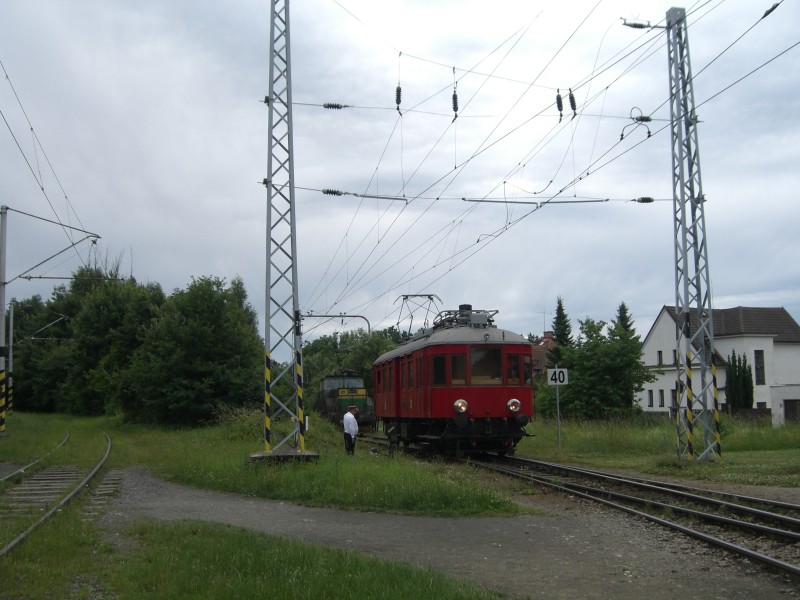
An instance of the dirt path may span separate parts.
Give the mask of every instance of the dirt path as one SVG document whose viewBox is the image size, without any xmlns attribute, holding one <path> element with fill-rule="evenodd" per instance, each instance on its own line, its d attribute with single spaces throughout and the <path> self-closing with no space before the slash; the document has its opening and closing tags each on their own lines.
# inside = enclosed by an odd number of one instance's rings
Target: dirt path
<svg viewBox="0 0 800 600">
<path fill-rule="evenodd" d="M 417 566 L 448 572 L 486 587 L 517 596 L 541 598 L 664 599 L 695 597 L 727 599 L 796 598 L 800 595 L 786 580 L 651 524 L 637 521 L 573 499 L 547 494 L 526 497 L 525 502 L 542 509 L 546 514 L 501 518 L 446 518 L 416 517 L 304 507 L 240 495 L 206 491 L 153 479 L 144 469 L 124 470 L 121 492 L 108 509 L 103 521 L 117 537 L 123 524 L 142 517 L 166 521 L 188 519 L 223 523 L 270 534 L 362 552 L 384 559 L 403 561 Z"/>
</svg>

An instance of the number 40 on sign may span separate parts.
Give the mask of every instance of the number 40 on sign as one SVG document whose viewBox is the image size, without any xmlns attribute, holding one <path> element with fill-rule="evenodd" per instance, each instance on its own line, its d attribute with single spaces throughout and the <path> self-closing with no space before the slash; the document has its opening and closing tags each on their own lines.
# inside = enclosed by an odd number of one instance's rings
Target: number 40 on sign
<svg viewBox="0 0 800 600">
<path fill-rule="evenodd" d="M 554 369 L 547 369 L 547 380 L 549 385 L 568 385 L 568 369 L 564 368 L 556 368 Z"/>
</svg>

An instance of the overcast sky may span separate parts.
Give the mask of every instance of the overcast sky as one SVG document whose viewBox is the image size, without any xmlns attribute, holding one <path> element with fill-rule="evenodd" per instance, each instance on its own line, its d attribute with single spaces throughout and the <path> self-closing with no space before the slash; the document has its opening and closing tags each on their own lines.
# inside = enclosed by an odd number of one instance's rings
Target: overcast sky
<svg viewBox="0 0 800 600">
<path fill-rule="evenodd" d="M 644 337 L 662 305 L 676 302 L 666 32 L 625 27 L 621 18 L 663 26 L 671 1 L 405 0 L 292 0 L 290 10 L 299 297 L 302 312 L 364 315 L 375 329 L 398 324 L 403 294 L 436 294 L 444 310 L 464 303 L 499 311 L 497 324 L 524 334 L 550 329 L 558 296 L 575 324 L 582 318 L 610 321 L 624 300 Z M 0 56 L 5 72 L 0 83 L 0 203 L 9 206 L 7 281 L 71 244 L 61 227 L 17 212 L 57 221 L 101 236 L 91 260 L 121 260 L 123 274 L 173 290 L 200 276 L 242 277 L 255 310 L 264 314 L 266 232 L 267 107 L 270 3 L 266 0 L 3 0 L 0 4 Z M 800 246 L 798 242 L 800 139 L 800 7 L 797 0 L 784 0 L 762 20 L 773 1 L 718 0 L 685 4 L 697 114 L 713 306 L 782 306 L 800 320 Z M 86 241 L 7 286 L 7 298 L 48 297 L 56 284 L 90 258 Z M 316 319 L 305 320 L 306 338 L 331 332 Z M 360 319 L 334 323 L 339 330 L 364 326 Z M 323 109 L 327 101 L 350 106 L 341 110 Z M 557 89 L 563 97 L 563 118 L 556 108 Z M 347 192 L 341 196 L 322 195 L 322 188 Z M 399 113 L 395 102 L 398 83 L 403 88 Z M 645 196 L 657 200 L 649 205 L 630 201 Z M 458 95 L 458 118 L 454 120 L 452 95 Z M 577 117 L 570 108 L 569 90 L 573 89 Z M 652 116 L 645 126 L 630 117 Z"/>
</svg>

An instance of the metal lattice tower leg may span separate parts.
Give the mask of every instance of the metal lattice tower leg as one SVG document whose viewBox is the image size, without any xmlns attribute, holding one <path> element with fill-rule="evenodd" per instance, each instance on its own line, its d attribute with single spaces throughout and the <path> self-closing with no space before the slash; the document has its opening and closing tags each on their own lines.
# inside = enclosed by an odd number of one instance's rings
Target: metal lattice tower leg
<svg viewBox="0 0 800 600">
<path fill-rule="evenodd" d="M 267 191 L 267 247 L 265 337 L 265 452 L 270 453 L 288 442 L 301 453 L 305 452 L 305 418 L 303 404 L 302 343 L 301 335 L 296 254 L 295 204 L 290 53 L 289 0 L 270 0 L 270 40 L 269 93 L 265 100 L 268 110 L 269 147 L 267 177 L 264 181 Z M 272 444 L 272 421 L 282 415 L 291 420 L 295 427 L 284 439 Z M 279 390 L 289 390 L 279 398 Z"/>
<path fill-rule="evenodd" d="M 721 452 L 714 347 L 712 312 L 706 233 L 697 130 L 698 119 L 695 111 L 685 9 L 672 7 L 667 13 L 667 28 L 669 59 L 674 223 L 675 245 L 677 373 L 676 413 L 678 456 L 701 460 L 719 458 Z"/>
</svg>

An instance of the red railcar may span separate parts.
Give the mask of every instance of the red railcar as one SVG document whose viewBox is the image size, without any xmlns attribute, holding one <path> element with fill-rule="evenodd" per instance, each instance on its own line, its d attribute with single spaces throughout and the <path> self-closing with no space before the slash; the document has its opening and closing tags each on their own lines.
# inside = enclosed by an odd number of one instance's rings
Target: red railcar
<svg viewBox="0 0 800 600">
<path fill-rule="evenodd" d="M 396 349 L 380 356 L 373 364 L 375 415 L 382 423 L 391 443 L 421 444 L 442 452 L 458 454 L 489 451 L 512 454 L 518 441 L 526 434 L 524 428 L 533 416 L 532 363 L 532 344 L 521 335 L 495 327 L 492 320 L 498 311 L 473 310 L 471 305 L 461 305 L 458 310 L 444 311 L 437 316 L 432 327 L 424 330 Z"/>
</svg>

